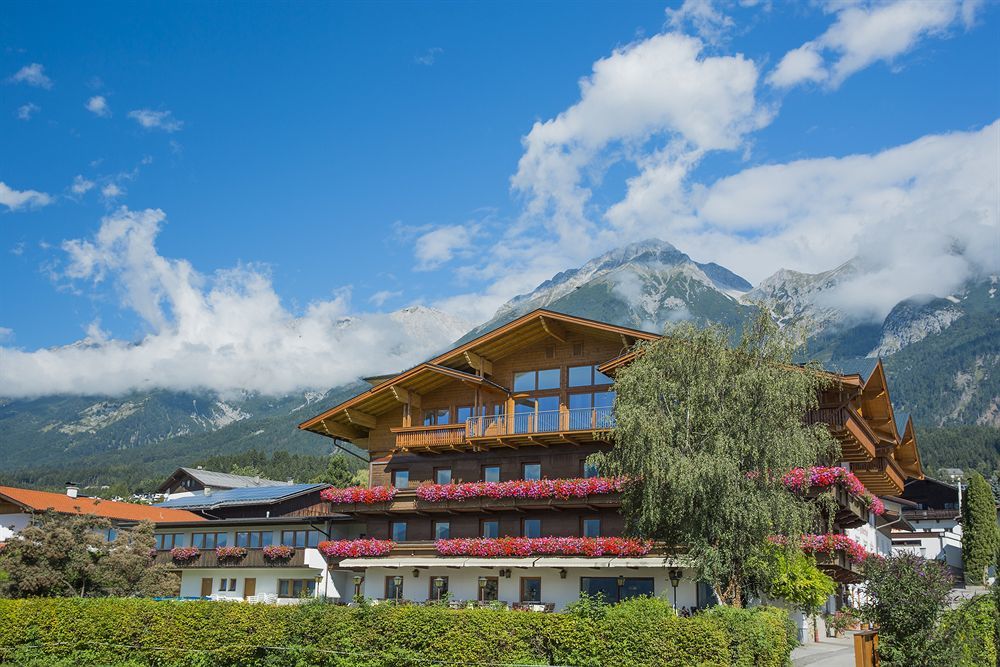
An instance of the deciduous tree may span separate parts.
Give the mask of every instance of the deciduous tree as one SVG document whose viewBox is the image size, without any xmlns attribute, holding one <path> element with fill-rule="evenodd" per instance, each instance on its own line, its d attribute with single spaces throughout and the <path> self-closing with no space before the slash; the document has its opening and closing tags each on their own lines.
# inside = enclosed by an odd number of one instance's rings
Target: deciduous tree
<svg viewBox="0 0 1000 667">
<path fill-rule="evenodd" d="M 688 323 L 670 328 L 661 340 L 640 344 L 638 358 L 616 376 L 616 423 L 613 449 L 597 460 L 605 475 L 626 475 L 639 481 L 624 491 L 622 508 L 629 532 L 685 546 L 698 567 L 700 577 L 712 583 L 721 602 L 741 606 L 746 594 L 761 587 L 757 564 L 768 535 L 787 535 L 791 544 L 812 527 L 817 509 L 788 491 L 779 479 L 790 468 L 830 461 L 837 455 L 837 446 L 824 425 L 808 425 L 804 419 L 809 410 L 817 407 L 817 393 L 829 379 L 812 366 L 798 367 L 791 364 L 797 347 L 791 336 L 779 330 L 765 314 L 748 325 L 738 345 L 731 346 L 732 332 L 716 326 L 701 330 Z"/>
</svg>

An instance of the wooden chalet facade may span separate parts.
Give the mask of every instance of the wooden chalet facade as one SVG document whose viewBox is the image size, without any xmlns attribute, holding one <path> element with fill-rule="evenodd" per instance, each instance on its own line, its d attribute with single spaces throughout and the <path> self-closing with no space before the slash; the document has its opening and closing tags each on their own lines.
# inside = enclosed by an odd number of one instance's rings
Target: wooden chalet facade
<svg viewBox="0 0 1000 667">
<path fill-rule="evenodd" d="M 564 552 L 502 555 L 442 551 L 439 541 L 515 538 L 617 538 L 623 533 L 618 494 L 605 488 L 591 495 L 533 497 L 519 492 L 458 492 L 442 499 L 433 491 L 471 483 L 495 484 L 596 478 L 597 472 L 585 463 L 590 454 L 610 447 L 609 434 L 614 425 L 612 375 L 634 358 L 634 344 L 659 338 L 656 334 L 539 309 L 402 373 L 371 379 L 372 388 L 306 421 L 298 428 L 353 443 L 370 451 L 370 487 L 392 490 L 392 497 L 374 501 L 338 500 L 328 509 L 365 520 L 367 538 L 392 541 L 389 553 L 338 558 L 338 567 L 355 572 L 356 593 L 372 598 L 431 599 L 445 592 L 458 599 L 562 607 L 583 592 L 600 593 L 613 600 L 636 594 L 666 595 L 682 607 L 697 608 L 710 602 L 709 587 L 697 583 L 682 559 L 657 551 L 589 556 Z M 821 408 L 807 418 L 827 423 L 842 444 L 845 462 L 876 494 L 899 494 L 907 477 L 923 477 L 911 425 L 898 432 L 880 363 L 871 373 L 838 376 L 836 386 L 821 397 Z M 875 525 L 867 509 L 845 495 L 837 521 L 841 531 Z"/>
</svg>

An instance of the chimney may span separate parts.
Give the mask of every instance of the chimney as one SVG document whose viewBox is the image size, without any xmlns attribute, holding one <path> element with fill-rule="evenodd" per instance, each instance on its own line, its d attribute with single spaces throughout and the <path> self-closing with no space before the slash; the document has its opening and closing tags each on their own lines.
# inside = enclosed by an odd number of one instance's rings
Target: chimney
<svg viewBox="0 0 1000 667">
<path fill-rule="evenodd" d="M 205 496 L 210 496 L 212 493 L 212 487 L 210 486 L 205 486 L 203 490 Z"/>
<path fill-rule="evenodd" d="M 66 495 L 71 498 L 77 498 L 79 494 L 79 489 L 78 485 L 72 482 L 66 482 Z"/>
<path fill-rule="evenodd" d="M 203 470 L 203 466 L 202 465 L 198 465 L 196 469 L 199 470 Z"/>
</svg>

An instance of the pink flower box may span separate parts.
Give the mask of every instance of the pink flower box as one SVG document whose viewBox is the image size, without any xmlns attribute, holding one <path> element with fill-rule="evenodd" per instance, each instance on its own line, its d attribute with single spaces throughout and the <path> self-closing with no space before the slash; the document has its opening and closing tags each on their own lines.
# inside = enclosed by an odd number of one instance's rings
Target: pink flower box
<svg viewBox="0 0 1000 667">
<path fill-rule="evenodd" d="M 831 555 L 837 551 L 843 551 L 850 561 L 857 564 L 863 563 L 866 559 L 879 556 L 866 550 L 864 546 L 852 539 L 844 535 L 829 533 L 827 534 L 810 534 L 802 535 L 800 545 L 803 552 L 810 553 L 820 553 Z M 773 543 L 783 545 L 787 543 L 787 538 L 780 536 L 774 536 L 768 539 Z"/>
<path fill-rule="evenodd" d="M 852 472 L 840 467 L 813 466 L 809 468 L 794 468 L 782 477 L 782 481 L 788 489 L 801 493 L 805 493 L 813 486 L 824 488 L 835 486 L 839 486 L 845 489 L 849 495 L 857 498 L 872 512 L 877 515 L 882 515 L 885 511 L 884 503 L 868 491 L 860 480 Z"/>
<path fill-rule="evenodd" d="M 265 559 L 270 561 L 285 560 L 291 558 L 295 551 L 294 547 L 283 545 L 267 545 L 262 548 L 262 554 Z"/>
<path fill-rule="evenodd" d="M 576 537 L 545 537 L 539 538 L 504 537 L 500 538 L 462 538 L 439 540 L 434 544 L 439 555 L 453 556 L 498 557 L 543 555 L 624 556 L 643 556 L 650 552 L 653 546 L 652 541 L 617 537 L 598 538 Z"/>
<path fill-rule="evenodd" d="M 237 560 L 247 557 L 248 551 L 246 548 L 238 546 L 219 546 L 214 549 L 219 560 Z"/>
<path fill-rule="evenodd" d="M 390 502 L 396 497 L 397 490 L 395 487 L 371 487 L 356 486 L 344 488 L 328 488 L 321 491 L 320 496 L 323 500 L 334 503 L 372 504 Z"/>
<path fill-rule="evenodd" d="M 197 559 L 200 555 L 200 550 L 193 547 L 175 547 L 170 550 L 171 559 L 178 562 L 187 562 Z"/>
<path fill-rule="evenodd" d="M 515 480 L 503 482 L 477 482 L 422 485 L 415 490 L 418 499 L 429 502 L 458 501 L 474 498 L 490 498 L 494 499 L 511 498 L 539 499 L 556 498 L 560 499 L 579 498 L 595 495 L 619 493 L 627 480 L 621 477 L 616 478 L 592 477 L 590 478 L 527 480 Z"/>
<path fill-rule="evenodd" d="M 366 539 L 323 541 L 318 544 L 318 550 L 327 557 L 359 557 L 384 556 L 389 554 L 395 544 L 392 540 L 383 540 L 367 538 Z"/>
</svg>

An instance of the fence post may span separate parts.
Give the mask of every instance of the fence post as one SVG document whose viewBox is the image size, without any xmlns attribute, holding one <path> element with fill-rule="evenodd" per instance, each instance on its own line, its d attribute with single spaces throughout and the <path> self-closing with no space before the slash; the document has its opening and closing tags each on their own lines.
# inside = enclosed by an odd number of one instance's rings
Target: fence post
<svg viewBox="0 0 1000 667">
<path fill-rule="evenodd" d="M 855 633 L 854 638 L 854 643 L 855 663 L 856 667 L 879 667 L 878 651 L 878 637 L 877 630 L 868 630 Z"/>
</svg>

